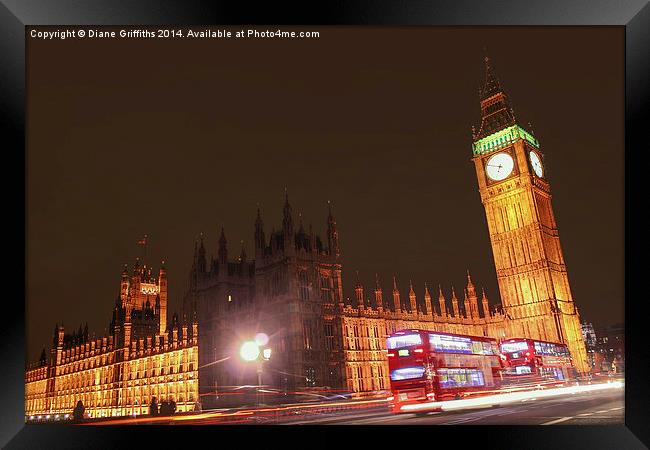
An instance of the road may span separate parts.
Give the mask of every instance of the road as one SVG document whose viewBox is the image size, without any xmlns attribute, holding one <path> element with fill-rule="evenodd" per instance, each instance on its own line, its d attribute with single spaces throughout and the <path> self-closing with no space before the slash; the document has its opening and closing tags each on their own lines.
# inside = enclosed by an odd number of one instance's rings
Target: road
<svg viewBox="0 0 650 450">
<path fill-rule="evenodd" d="M 451 425 L 455 424 L 498 425 L 518 424 L 523 425 L 583 425 L 624 424 L 624 384 L 620 381 L 607 383 L 603 382 L 538 389 L 518 389 L 464 399 L 439 402 L 434 404 L 439 410 L 423 414 L 410 413 L 392 414 L 385 398 L 323 403 L 276 406 L 264 406 L 258 409 L 216 410 L 190 414 L 154 417 L 128 417 L 94 421 L 86 421 L 83 425 L 202 425 L 225 424 L 338 425 L 412 425 Z M 416 408 L 431 407 L 431 403 L 415 404 Z M 413 408 L 413 404 L 403 408 Z"/>
<path fill-rule="evenodd" d="M 381 413 L 348 415 L 342 417 L 316 418 L 289 422 L 285 424 L 322 425 L 328 424 L 349 425 L 446 425 L 506 425 L 510 424 L 525 425 L 589 425 L 622 424 L 624 420 L 624 389 L 612 390 L 580 393 L 543 399 L 531 399 L 500 406 L 494 406 L 455 411 L 431 412 L 426 415 Z"/>
</svg>

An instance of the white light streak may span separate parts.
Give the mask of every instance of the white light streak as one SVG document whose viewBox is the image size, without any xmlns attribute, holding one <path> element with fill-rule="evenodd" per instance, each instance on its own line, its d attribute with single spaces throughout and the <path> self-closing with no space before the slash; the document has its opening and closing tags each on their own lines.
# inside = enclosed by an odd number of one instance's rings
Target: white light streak
<svg viewBox="0 0 650 450">
<path fill-rule="evenodd" d="M 446 411 L 485 406 L 500 405 L 510 403 L 524 401 L 522 400 L 532 401 L 555 396 L 588 392 L 602 390 L 623 388 L 624 383 L 620 381 L 610 383 L 583 385 L 522 392 L 516 392 L 485 396 L 474 398 L 457 400 L 411 404 L 401 406 L 400 410 L 406 412 L 435 409 Z"/>
</svg>

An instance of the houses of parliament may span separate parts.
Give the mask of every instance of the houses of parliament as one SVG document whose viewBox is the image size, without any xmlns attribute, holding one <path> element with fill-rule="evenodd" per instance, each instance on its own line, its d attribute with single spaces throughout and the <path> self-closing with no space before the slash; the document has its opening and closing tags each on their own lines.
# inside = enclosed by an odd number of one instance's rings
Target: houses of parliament
<svg viewBox="0 0 650 450">
<path fill-rule="evenodd" d="M 484 84 L 480 94 L 481 122 L 473 131 L 472 156 L 481 200 L 485 210 L 502 305 L 491 308 L 485 291 L 476 287 L 468 271 L 466 285 L 446 298 L 440 286 L 415 286 L 403 279 L 379 280 L 372 286 L 364 286 L 357 280 L 353 294 L 343 295 L 340 233 L 331 206 L 326 212 L 326 235 L 322 238 L 295 217 L 289 198 L 285 193 L 282 225 L 267 234 L 259 208 L 253 227 L 254 255 L 248 256 L 243 248 L 233 256 L 222 228 L 214 254 L 209 256 L 202 238 L 196 243 L 187 290 L 182 301 L 182 321 L 175 315 L 171 325 L 166 322 L 167 289 L 164 268 L 154 280 L 149 270 L 135 266 L 132 275 L 123 271 L 109 336 L 91 341 L 84 330 L 69 336 L 58 325 L 50 353 L 26 372 L 26 414 L 49 414 L 71 409 L 79 398 L 99 415 L 143 414 L 152 397 L 175 400 L 187 410 L 199 399 L 204 408 L 216 407 L 223 388 L 255 383 L 256 370 L 237 359 L 238 345 L 261 332 L 268 334 L 273 356 L 265 364 L 262 383 L 287 391 L 323 387 L 363 393 L 390 389 L 385 338 L 396 330 L 411 328 L 502 338 L 525 337 L 567 344 L 578 372 L 589 372 L 578 310 L 573 300 L 552 206 L 552 197 L 541 147 L 533 133 L 519 124 L 505 94 L 486 57 Z M 382 282 L 390 282 L 393 290 L 384 293 Z"/>
</svg>

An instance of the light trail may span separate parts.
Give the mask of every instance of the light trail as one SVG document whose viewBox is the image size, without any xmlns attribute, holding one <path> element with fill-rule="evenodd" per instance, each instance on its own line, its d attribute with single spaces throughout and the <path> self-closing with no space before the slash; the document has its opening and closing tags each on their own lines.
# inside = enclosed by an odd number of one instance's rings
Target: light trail
<svg viewBox="0 0 650 450">
<path fill-rule="evenodd" d="M 519 402 L 526 400 L 531 401 L 557 396 L 571 394 L 575 394 L 610 389 L 619 389 L 624 387 L 624 383 L 620 381 L 616 382 L 546 389 L 522 392 L 512 392 L 475 398 L 446 401 L 421 403 L 404 405 L 400 407 L 400 411 L 407 412 L 415 412 L 425 410 L 440 410 L 444 411 L 457 410 L 482 406 L 488 406 Z"/>
<path fill-rule="evenodd" d="M 87 422 L 86 425 L 99 425 L 156 424 L 174 422 L 199 421 L 214 419 L 219 419 L 238 418 L 242 416 L 251 416 L 261 413 L 289 413 L 293 411 L 310 411 L 316 409 L 327 409 L 346 406 L 350 408 L 358 408 L 377 404 L 386 403 L 386 398 L 381 399 L 360 401 L 295 405 L 290 405 L 279 407 L 244 410 L 228 413 L 215 411 L 196 414 L 171 416 L 153 417 L 149 416 L 145 417 L 125 418 L 94 422 Z"/>
<path fill-rule="evenodd" d="M 276 418 L 296 412 L 317 412 L 321 410 L 326 411 L 337 408 L 352 409 L 379 406 L 388 402 L 388 398 L 373 399 L 352 401 L 287 405 L 227 412 L 222 410 L 216 410 L 187 415 L 130 417 L 93 422 L 86 422 L 87 425 L 124 425 L 178 423 L 196 422 L 214 420 L 223 423 L 243 422 L 247 418 L 257 416 L 263 417 L 271 413 L 277 414 Z M 437 410 L 448 411 L 490 406 L 525 401 L 530 402 L 539 400 L 544 398 L 611 389 L 619 389 L 624 387 L 624 382 L 617 381 L 605 383 L 555 388 L 538 389 L 523 391 L 519 391 L 520 387 L 511 389 L 507 392 L 502 392 L 478 397 L 454 400 L 403 405 L 400 409 L 403 412 L 417 412 L 425 410 Z"/>
</svg>

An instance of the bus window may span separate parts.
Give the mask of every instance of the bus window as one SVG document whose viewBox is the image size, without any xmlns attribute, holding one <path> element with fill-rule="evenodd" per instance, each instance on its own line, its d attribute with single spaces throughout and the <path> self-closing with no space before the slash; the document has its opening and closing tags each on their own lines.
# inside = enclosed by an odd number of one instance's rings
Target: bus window
<svg viewBox="0 0 650 450">
<path fill-rule="evenodd" d="M 392 336 L 387 339 L 387 349 L 395 349 L 405 347 L 413 346 L 422 344 L 422 340 L 420 334 L 407 334 L 403 335 Z"/>
<path fill-rule="evenodd" d="M 460 336 L 452 336 L 433 333 L 429 335 L 429 341 L 433 351 L 440 352 L 472 354 L 473 354 L 472 344 L 472 340 L 468 338 Z"/>
<path fill-rule="evenodd" d="M 437 370 L 440 386 L 442 388 L 455 388 L 473 386 L 484 386 L 485 384 L 484 377 L 482 371 L 478 369 L 450 368 L 442 368 Z"/>
<path fill-rule="evenodd" d="M 414 367 L 409 367 L 392 370 L 390 373 L 390 380 L 395 381 L 420 378 L 424 375 L 425 369 L 423 366 L 416 366 Z"/>
<path fill-rule="evenodd" d="M 528 349 L 528 345 L 526 341 L 517 341 L 515 342 L 503 342 L 501 345 L 501 351 L 504 353 L 511 353 L 516 352 L 523 351 Z"/>
</svg>

